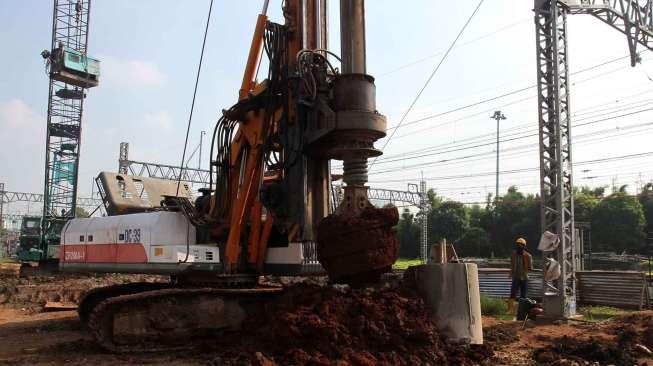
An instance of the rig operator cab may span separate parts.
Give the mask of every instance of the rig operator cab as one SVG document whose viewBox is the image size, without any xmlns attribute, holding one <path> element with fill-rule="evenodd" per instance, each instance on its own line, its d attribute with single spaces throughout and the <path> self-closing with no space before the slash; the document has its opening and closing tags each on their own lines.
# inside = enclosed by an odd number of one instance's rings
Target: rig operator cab
<svg viewBox="0 0 653 366">
<path fill-rule="evenodd" d="M 59 46 L 51 51 L 46 50 L 42 51 L 41 56 L 48 62 L 50 75 L 53 79 L 84 89 L 94 87 L 99 84 L 100 70 L 100 61 L 90 57 L 83 53 L 66 47 L 59 43 Z M 82 99 L 83 95 L 76 96 L 74 95 L 68 96 L 62 96 L 63 98 Z"/>
<path fill-rule="evenodd" d="M 25 216 L 22 220 L 19 239 L 19 243 L 17 253 L 19 261 L 37 261 L 41 260 L 43 252 L 41 248 L 41 217 L 29 216 Z"/>
</svg>

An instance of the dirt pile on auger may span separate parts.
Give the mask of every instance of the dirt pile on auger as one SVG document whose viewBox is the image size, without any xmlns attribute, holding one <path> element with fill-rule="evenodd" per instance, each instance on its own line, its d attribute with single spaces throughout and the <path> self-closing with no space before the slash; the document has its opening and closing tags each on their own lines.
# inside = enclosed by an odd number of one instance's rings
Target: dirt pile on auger
<svg viewBox="0 0 653 366">
<path fill-rule="evenodd" d="M 359 289 L 324 287 L 313 285 L 299 284 L 291 287 L 278 299 L 266 305 L 264 310 L 245 324 L 238 337 L 226 337 L 239 340 L 251 355 L 260 354 L 253 361 L 258 364 L 275 365 L 416 365 L 421 364 L 444 365 L 466 365 L 479 364 L 490 359 L 493 353 L 489 347 L 450 344 L 441 338 L 421 299 L 409 290 L 403 288 Z"/>
<path fill-rule="evenodd" d="M 356 215 L 342 214 L 332 214 L 323 219 L 318 227 L 317 242 L 317 249 L 318 259 L 327 272 L 332 282 L 339 283 L 345 283 L 356 285 L 377 281 L 382 273 L 390 271 L 398 256 L 399 242 L 394 228 L 398 222 L 398 212 L 396 208 L 381 208 L 367 207 Z"/>
</svg>

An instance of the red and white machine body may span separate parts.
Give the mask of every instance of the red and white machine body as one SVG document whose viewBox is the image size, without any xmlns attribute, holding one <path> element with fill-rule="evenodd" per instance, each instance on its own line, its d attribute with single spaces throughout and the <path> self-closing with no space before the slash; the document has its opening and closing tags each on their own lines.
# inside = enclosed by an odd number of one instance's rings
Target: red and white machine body
<svg viewBox="0 0 653 366">
<path fill-rule="evenodd" d="M 180 263 L 184 264 L 191 263 L 212 265 L 220 263 L 220 257 L 217 245 L 196 245 L 195 229 L 181 213 L 161 211 L 104 217 L 77 218 L 68 222 L 62 232 L 62 241 L 60 263 L 61 269 L 76 270 L 146 272 L 168 272 L 178 267 Z"/>
<path fill-rule="evenodd" d="M 222 269 L 218 244 L 196 244 L 196 229 L 181 212 L 157 211 L 104 217 L 78 218 L 69 221 L 62 230 L 60 268 L 65 271 L 153 273 L 170 274 L 180 273 L 188 269 L 218 271 Z M 285 273 L 294 266 L 295 271 L 301 271 L 302 265 L 306 263 L 303 246 L 299 243 L 291 243 L 286 247 L 268 248 L 265 265 L 271 273 L 280 271 Z"/>
</svg>

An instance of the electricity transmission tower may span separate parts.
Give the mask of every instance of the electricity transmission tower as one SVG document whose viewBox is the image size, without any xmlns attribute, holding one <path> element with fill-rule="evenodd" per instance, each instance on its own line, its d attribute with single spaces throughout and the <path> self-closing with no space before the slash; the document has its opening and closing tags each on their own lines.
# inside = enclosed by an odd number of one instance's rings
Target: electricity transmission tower
<svg viewBox="0 0 653 366">
<path fill-rule="evenodd" d="M 576 313 L 575 248 L 572 159 L 572 146 L 567 34 L 567 14 L 587 14 L 595 17 L 625 35 L 628 43 L 632 67 L 638 62 L 637 44 L 653 51 L 653 5 L 651 0 L 534 0 L 536 35 L 539 133 L 540 156 L 541 230 L 556 233 L 560 241 L 556 250 L 548 255 L 558 261 L 561 267 L 561 278 L 552 283 L 545 283 L 544 310 L 548 316 L 571 317 Z"/>
</svg>

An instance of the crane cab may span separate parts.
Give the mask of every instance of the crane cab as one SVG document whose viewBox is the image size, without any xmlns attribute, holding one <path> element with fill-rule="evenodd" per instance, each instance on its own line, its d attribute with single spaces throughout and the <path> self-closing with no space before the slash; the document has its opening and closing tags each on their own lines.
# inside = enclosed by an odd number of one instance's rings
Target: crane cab
<svg viewBox="0 0 653 366">
<path fill-rule="evenodd" d="M 42 51 L 42 56 L 50 61 L 50 76 L 55 80 L 59 81 L 82 88 L 90 88 L 99 85 L 100 67 L 100 61 L 96 59 L 89 57 L 81 52 L 60 45 L 60 46 L 51 52 L 47 51 Z"/>
</svg>

